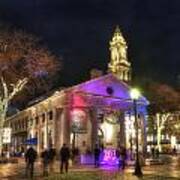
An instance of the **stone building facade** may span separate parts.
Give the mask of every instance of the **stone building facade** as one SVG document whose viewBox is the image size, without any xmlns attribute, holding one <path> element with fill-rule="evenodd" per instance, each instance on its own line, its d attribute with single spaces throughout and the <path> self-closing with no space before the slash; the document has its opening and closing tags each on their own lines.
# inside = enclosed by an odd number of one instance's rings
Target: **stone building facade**
<svg viewBox="0 0 180 180">
<path fill-rule="evenodd" d="M 26 148 L 28 144 L 34 144 L 39 153 L 50 145 L 53 145 L 58 151 L 64 142 L 73 148 L 77 147 L 81 150 L 85 146 L 90 151 L 92 151 L 96 143 L 106 148 L 115 149 L 119 146 L 126 146 L 127 149 L 133 150 L 135 147 L 135 131 L 134 122 L 133 103 L 130 97 L 130 88 L 129 81 L 132 79 L 130 75 L 131 71 L 130 62 L 128 62 L 126 53 L 127 50 L 126 43 L 118 27 L 110 43 L 111 59 L 109 65 L 109 69 L 107 74 L 68 88 L 62 89 L 57 89 L 54 93 L 47 97 L 43 97 L 38 99 L 29 107 L 8 118 L 7 118 L 5 126 L 12 128 L 12 141 L 9 148 L 13 149 L 15 151 L 19 151 Z M 145 97 L 141 96 L 137 102 L 140 136 L 138 137 L 140 140 L 140 145 L 145 152 L 146 147 L 146 106 L 149 104 Z"/>
</svg>

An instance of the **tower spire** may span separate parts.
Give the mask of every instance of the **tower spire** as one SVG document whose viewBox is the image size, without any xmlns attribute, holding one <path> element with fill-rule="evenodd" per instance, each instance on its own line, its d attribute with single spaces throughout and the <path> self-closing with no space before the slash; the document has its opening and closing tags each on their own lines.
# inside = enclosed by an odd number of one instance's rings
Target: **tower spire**
<svg viewBox="0 0 180 180">
<path fill-rule="evenodd" d="M 116 28 L 113 36 L 111 42 L 110 40 L 110 45 L 111 57 L 109 65 L 108 63 L 108 68 L 109 72 L 113 73 L 117 78 L 128 83 L 131 79 L 130 71 L 131 65 L 127 58 L 127 45 L 125 40 L 120 30 L 119 26 L 116 26 Z"/>
</svg>

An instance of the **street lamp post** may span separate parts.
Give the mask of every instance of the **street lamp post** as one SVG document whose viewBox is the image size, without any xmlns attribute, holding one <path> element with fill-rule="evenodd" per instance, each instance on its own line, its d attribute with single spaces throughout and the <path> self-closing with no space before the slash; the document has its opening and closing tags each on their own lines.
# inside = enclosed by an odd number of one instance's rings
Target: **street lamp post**
<svg viewBox="0 0 180 180">
<path fill-rule="evenodd" d="M 139 160 L 139 137 L 138 126 L 137 111 L 137 101 L 140 95 L 140 92 L 136 89 L 132 89 L 130 93 L 130 95 L 133 101 L 133 107 L 135 120 L 136 136 L 136 155 L 135 168 L 134 175 L 138 176 L 142 176 L 143 174 L 141 170 L 141 168 Z"/>
</svg>

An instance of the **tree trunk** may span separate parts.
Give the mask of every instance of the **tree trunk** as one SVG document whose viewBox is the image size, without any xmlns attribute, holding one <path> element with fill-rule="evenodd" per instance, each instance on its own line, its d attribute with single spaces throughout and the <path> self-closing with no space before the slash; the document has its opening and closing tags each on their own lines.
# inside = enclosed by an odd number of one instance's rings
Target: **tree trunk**
<svg viewBox="0 0 180 180">
<path fill-rule="evenodd" d="M 162 148 L 161 147 L 161 133 L 162 127 L 161 120 L 160 116 L 161 118 L 160 114 L 158 114 L 156 115 L 157 121 L 157 147 L 159 152 L 161 152 Z"/>
<path fill-rule="evenodd" d="M 161 136 L 162 130 L 164 126 L 164 125 L 168 118 L 170 114 L 169 113 L 166 113 L 162 114 L 158 114 L 156 115 L 157 121 L 157 144 L 159 152 L 163 151 L 162 150 L 161 143 Z"/>
<path fill-rule="evenodd" d="M 162 128 L 158 127 L 157 130 L 157 147 L 159 152 L 163 151 L 162 150 L 161 145 L 161 136 Z"/>
<path fill-rule="evenodd" d="M 5 120 L 4 112 L 1 112 L 0 119 L 0 157 L 2 155 L 3 145 L 3 128 Z"/>
</svg>

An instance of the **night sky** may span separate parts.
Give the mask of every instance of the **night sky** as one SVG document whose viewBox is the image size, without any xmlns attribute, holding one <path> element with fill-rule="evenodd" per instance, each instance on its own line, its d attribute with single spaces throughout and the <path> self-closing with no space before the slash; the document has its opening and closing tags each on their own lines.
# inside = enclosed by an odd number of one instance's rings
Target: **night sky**
<svg viewBox="0 0 180 180">
<path fill-rule="evenodd" d="M 23 28 L 28 32 L 33 33 L 41 37 L 50 49 L 52 51 L 63 58 L 63 69 L 61 75 L 61 84 L 64 85 L 76 84 L 89 78 L 89 72 L 91 68 L 98 68 L 106 72 L 109 59 L 109 42 L 117 24 L 119 25 L 128 43 L 128 47 L 129 59 L 132 63 L 133 73 L 134 77 L 150 77 L 156 80 L 169 83 L 175 85 L 178 81 L 178 75 L 180 75 L 180 0 L 90 0 L 5 0 L 0 0 L 0 20 L 11 24 L 19 28 Z"/>
</svg>

